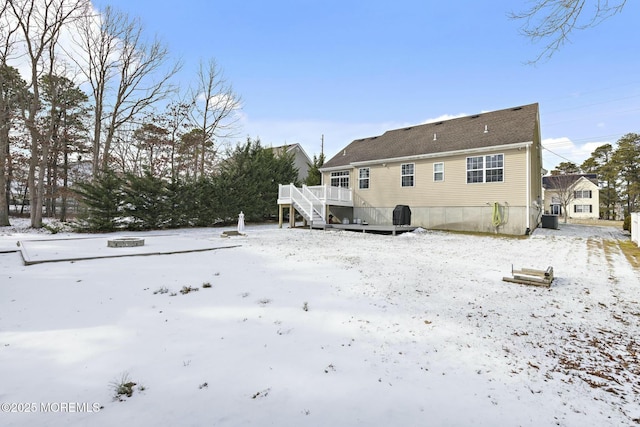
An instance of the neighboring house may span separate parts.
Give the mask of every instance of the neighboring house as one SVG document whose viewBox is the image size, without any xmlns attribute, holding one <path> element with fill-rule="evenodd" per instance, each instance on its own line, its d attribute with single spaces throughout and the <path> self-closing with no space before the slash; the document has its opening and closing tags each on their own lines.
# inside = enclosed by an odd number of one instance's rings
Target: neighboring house
<svg viewBox="0 0 640 427">
<path fill-rule="evenodd" d="M 278 202 L 282 207 L 292 206 L 310 221 L 325 221 L 330 213 L 341 222 L 345 218 L 371 224 L 392 224 L 394 208 L 398 205 L 410 206 L 411 214 L 411 225 L 434 229 L 494 232 L 512 234 L 527 234 L 539 225 L 542 207 L 542 167 L 541 144 L 538 103 L 388 131 L 382 135 L 353 141 L 321 167 L 324 187 L 318 188 L 305 187 L 300 191 L 282 186 Z"/>
<path fill-rule="evenodd" d="M 280 155 L 284 153 L 289 154 L 293 153 L 294 162 L 294 166 L 298 169 L 298 181 L 302 183 L 306 180 L 312 161 L 306 153 L 300 144 L 295 143 L 276 147 L 272 147 L 272 149 L 276 155 Z"/>
<path fill-rule="evenodd" d="M 595 174 L 568 174 L 564 175 L 558 175 L 544 176 L 542 182 L 544 194 L 544 209 L 545 213 L 554 215 L 565 216 L 565 212 L 563 212 L 563 201 L 567 201 L 568 218 L 593 219 L 598 219 L 600 215 L 599 189 L 597 175 Z"/>
</svg>

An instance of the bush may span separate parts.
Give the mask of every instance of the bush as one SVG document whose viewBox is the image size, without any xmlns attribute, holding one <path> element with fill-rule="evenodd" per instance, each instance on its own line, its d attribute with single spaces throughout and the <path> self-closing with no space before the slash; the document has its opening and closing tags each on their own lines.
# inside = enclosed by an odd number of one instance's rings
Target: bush
<svg viewBox="0 0 640 427">
<path fill-rule="evenodd" d="M 623 222 L 623 230 L 630 231 L 631 229 L 631 217 L 630 215 L 626 215 Z"/>
</svg>

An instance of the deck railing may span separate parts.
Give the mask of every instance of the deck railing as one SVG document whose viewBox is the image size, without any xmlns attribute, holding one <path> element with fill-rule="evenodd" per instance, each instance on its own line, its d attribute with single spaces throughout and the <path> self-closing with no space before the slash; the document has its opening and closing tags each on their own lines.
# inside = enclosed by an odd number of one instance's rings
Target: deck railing
<svg viewBox="0 0 640 427">
<path fill-rule="evenodd" d="M 303 192 L 302 192 L 294 186 L 290 186 L 290 195 L 291 201 L 295 203 L 305 218 L 311 221 L 313 217 L 314 207 L 313 202 L 304 196 Z"/>
<path fill-rule="evenodd" d="M 322 199 L 318 198 L 316 194 L 310 190 L 308 186 L 304 185 L 302 187 L 302 194 L 306 200 L 308 200 L 311 204 L 313 212 L 314 210 L 322 219 L 322 220 L 326 222 L 325 213 L 326 202 Z"/>
<path fill-rule="evenodd" d="M 352 192 L 350 189 L 342 187 L 335 187 L 327 185 L 322 185 L 318 186 L 313 186 L 307 187 L 309 191 L 313 193 L 317 198 L 326 202 L 330 204 L 331 202 L 346 203 L 352 203 Z"/>
<path fill-rule="evenodd" d="M 353 199 L 351 190 L 346 188 L 334 187 L 328 185 L 318 186 L 309 186 L 303 185 L 301 189 L 292 184 L 286 185 L 280 184 L 278 194 L 278 204 L 288 204 L 293 203 L 297 205 L 301 211 L 300 213 L 312 222 L 321 220 L 326 222 L 326 205 L 353 206 Z"/>
</svg>

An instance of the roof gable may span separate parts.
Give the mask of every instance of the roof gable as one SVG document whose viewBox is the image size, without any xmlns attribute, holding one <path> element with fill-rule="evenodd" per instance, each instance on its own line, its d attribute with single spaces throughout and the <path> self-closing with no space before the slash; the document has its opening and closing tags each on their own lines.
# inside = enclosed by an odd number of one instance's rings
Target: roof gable
<svg viewBox="0 0 640 427">
<path fill-rule="evenodd" d="M 424 124 L 388 131 L 379 136 L 355 140 L 324 164 L 323 169 L 345 166 L 354 163 L 442 153 L 481 148 L 534 141 L 537 129 L 538 117 L 538 103 L 437 122 Z"/>
<path fill-rule="evenodd" d="M 542 180 L 542 186 L 547 190 L 552 190 L 560 188 L 569 188 L 573 186 L 580 180 L 586 180 L 590 182 L 597 187 L 598 185 L 597 174 L 562 174 L 558 175 L 544 176 Z"/>
</svg>

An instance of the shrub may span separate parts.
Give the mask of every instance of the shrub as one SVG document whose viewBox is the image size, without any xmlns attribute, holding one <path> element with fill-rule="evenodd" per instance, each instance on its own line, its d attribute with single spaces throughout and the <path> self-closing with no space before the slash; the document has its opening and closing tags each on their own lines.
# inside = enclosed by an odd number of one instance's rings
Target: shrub
<svg viewBox="0 0 640 427">
<path fill-rule="evenodd" d="M 630 215 L 626 215 L 623 222 L 623 230 L 630 231 L 631 227 L 631 217 Z"/>
<path fill-rule="evenodd" d="M 130 380 L 128 373 L 123 373 L 120 380 L 116 380 L 111 383 L 111 385 L 114 391 L 114 400 L 124 401 L 124 397 L 131 397 L 133 393 L 134 387 L 138 384 Z M 145 389 L 142 387 L 138 387 L 142 390 Z"/>
</svg>

